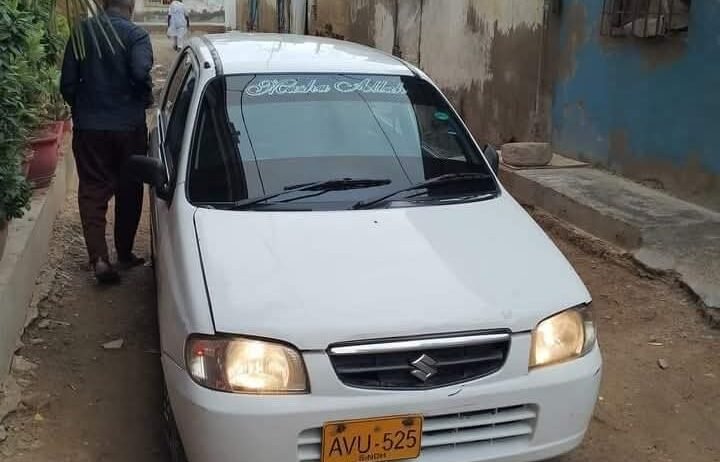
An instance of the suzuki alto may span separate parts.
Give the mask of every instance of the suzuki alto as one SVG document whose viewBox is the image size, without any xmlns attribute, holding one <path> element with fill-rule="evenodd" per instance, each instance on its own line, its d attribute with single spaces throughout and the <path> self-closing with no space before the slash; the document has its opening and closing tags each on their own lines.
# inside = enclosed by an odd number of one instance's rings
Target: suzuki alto
<svg viewBox="0 0 720 462">
<path fill-rule="evenodd" d="M 193 39 L 177 58 L 156 114 L 149 155 L 133 157 L 128 168 L 151 186 L 152 241 L 165 389 L 164 413 L 174 462 L 384 462 L 415 459 L 420 462 L 536 461 L 566 453 L 581 444 L 592 414 L 601 378 L 601 356 L 588 312 L 591 297 L 571 265 L 498 181 L 498 155 L 491 146 L 479 145 L 437 86 L 419 69 L 395 57 L 361 45 L 315 37 L 232 33 Z"/>
</svg>

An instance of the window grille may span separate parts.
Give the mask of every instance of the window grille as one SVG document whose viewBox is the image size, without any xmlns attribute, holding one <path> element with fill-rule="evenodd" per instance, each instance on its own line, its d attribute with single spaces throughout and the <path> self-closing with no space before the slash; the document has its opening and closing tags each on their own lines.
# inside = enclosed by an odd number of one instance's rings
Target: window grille
<svg viewBox="0 0 720 462">
<path fill-rule="evenodd" d="M 689 13 L 691 0 L 603 0 L 602 18 L 600 32 L 604 36 L 631 36 L 643 38 L 667 36 L 672 33 L 686 31 L 688 27 Z"/>
</svg>

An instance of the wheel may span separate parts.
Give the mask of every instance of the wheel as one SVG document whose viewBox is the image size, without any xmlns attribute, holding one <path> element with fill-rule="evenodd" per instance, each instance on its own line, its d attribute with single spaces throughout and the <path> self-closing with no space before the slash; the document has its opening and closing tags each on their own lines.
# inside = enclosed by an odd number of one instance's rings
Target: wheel
<svg viewBox="0 0 720 462">
<path fill-rule="evenodd" d="M 188 462 L 175 420 L 167 391 L 167 386 L 163 381 L 162 408 L 162 413 L 165 429 L 165 435 L 171 462 Z"/>
</svg>

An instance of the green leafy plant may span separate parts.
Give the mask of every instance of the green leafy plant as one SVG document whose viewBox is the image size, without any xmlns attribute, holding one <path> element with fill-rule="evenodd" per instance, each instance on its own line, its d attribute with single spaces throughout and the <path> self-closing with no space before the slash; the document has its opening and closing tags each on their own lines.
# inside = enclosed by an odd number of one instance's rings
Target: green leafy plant
<svg viewBox="0 0 720 462">
<path fill-rule="evenodd" d="M 43 118 L 54 121 L 63 120 L 69 117 L 70 111 L 63 98 L 60 91 L 60 72 L 57 66 L 45 66 L 41 71 L 40 80 L 46 93 L 46 97 L 42 104 L 44 108 Z"/>
<path fill-rule="evenodd" d="M 0 0 L 0 223 L 23 215 L 29 204 L 30 188 L 20 171 L 20 167 L 28 138 L 35 132 L 45 119 L 61 120 L 67 117 L 69 111 L 59 92 L 59 67 L 68 39 L 77 59 L 85 59 L 87 45 L 85 41 L 86 34 L 101 57 L 101 44 L 104 40 L 112 54 L 124 47 L 98 0 L 64 0 L 65 16 L 58 14 L 57 0 Z"/>
<path fill-rule="evenodd" d="M 23 86 L 23 81 L 28 78 L 27 67 L 16 57 L 9 57 L 0 51 L 0 56 L 3 56 L 0 67 L 0 111 L 3 115 L 0 119 L 0 223 L 15 218 L 21 217 L 29 202 L 30 194 L 30 189 L 25 179 L 20 173 L 20 165 L 23 147 L 28 131 L 28 125 L 35 125 L 39 112 L 26 104 L 26 90 Z"/>
<path fill-rule="evenodd" d="M 29 204 L 30 188 L 20 170 L 22 160 L 27 140 L 39 125 L 51 106 L 52 96 L 57 89 L 52 82 L 57 75 L 58 50 L 63 47 L 52 31 L 57 30 L 49 25 L 54 14 L 50 10 L 51 0 L 2 0 L 0 4 L 0 115 L 0 204 L 0 222 L 21 217 Z"/>
<path fill-rule="evenodd" d="M 7 221 L 13 218 L 21 218 L 28 206 L 31 193 L 25 178 L 20 172 L 20 155 L 15 144 L 14 148 L 9 149 L 6 147 L 0 150 L 0 186 L 0 219 L 0 223 Z"/>
</svg>

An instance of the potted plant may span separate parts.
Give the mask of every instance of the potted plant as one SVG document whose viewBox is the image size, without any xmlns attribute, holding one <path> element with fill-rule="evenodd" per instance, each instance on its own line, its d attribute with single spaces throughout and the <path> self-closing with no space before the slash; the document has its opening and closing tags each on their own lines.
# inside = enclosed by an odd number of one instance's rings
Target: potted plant
<svg viewBox="0 0 720 462">
<path fill-rule="evenodd" d="M 41 83 L 34 101 L 41 115 L 37 119 L 42 120 L 36 127 L 28 141 L 29 147 L 35 152 L 30 165 L 28 178 L 34 188 L 40 188 L 48 185 L 54 176 L 58 161 L 59 153 L 59 137 L 62 132 L 63 121 L 54 120 L 52 100 L 53 88 L 57 72 L 54 68 L 46 65 L 38 70 L 42 76 L 34 78 Z"/>
<path fill-rule="evenodd" d="M 54 176 L 58 161 L 59 153 L 59 138 L 64 122 L 56 120 L 54 112 L 59 104 L 52 104 L 59 99 L 59 72 L 57 68 L 57 57 L 53 47 L 58 47 L 54 39 L 48 31 L 48 24 L 49 12 L 40 9 L 41 4 L 37 4 L 31 12 L 35 19 L 36 29 L 30 35 L 27 54 L 34 57 L 27 61 L 35 64 L 29 68 L 32 72 L 32 82 L 24 81 L 27 86 L 35 86 L 34 92 L 26 97 L 35 112 L 34 117 L 34 124 L 28 123 L 25 127 L 34 127 L 28 140 L 29 147 L 35 152 L 30 165 L 28 178 L 34 189 L 48 186 Z"/>
<path fill-rule="evenodd" d="M 21 176 L 20 165 L 25 152 L 23 144 L 30 138 L 35 138 L 41 145 L 46 144 L 47 135 L 39 127 L 41 115 L 46 109 L 49 99 L 47 55 L 44 43 L 46 34 L 47 23 L 38 18 L 37 4 L 15 0 L 0 3 L 0 49 L 0 115 L 0 146 L 13 153 L 5 155 L 3 168 L 8 168 L 9 157 L 13 158 L 10 170 L 15 175 Z M 48 177 L 44 170 L 51 168 L 46 165 L 39 169 L 37 163 L 48 164 L 53 152 L 32 145 L 37 143 L 29 143 L 29 148 L 36 154 L 29 166 L 30 175 Z M 8 178 L 8 187 L 13 182 Z M 0 188 L 4 189 L 5 184 L 1 184 Z"/>
<path fill-rule="evenodd" d="M 35 189 L 48 186 L 54 176 L 58 161 L 59 154 L 58 143 L 58 133 L 51 130 L 40 132 L 29 140 L 30 147 L 34 153 L 29 168 L 28 179 Z"/>
</svg>

